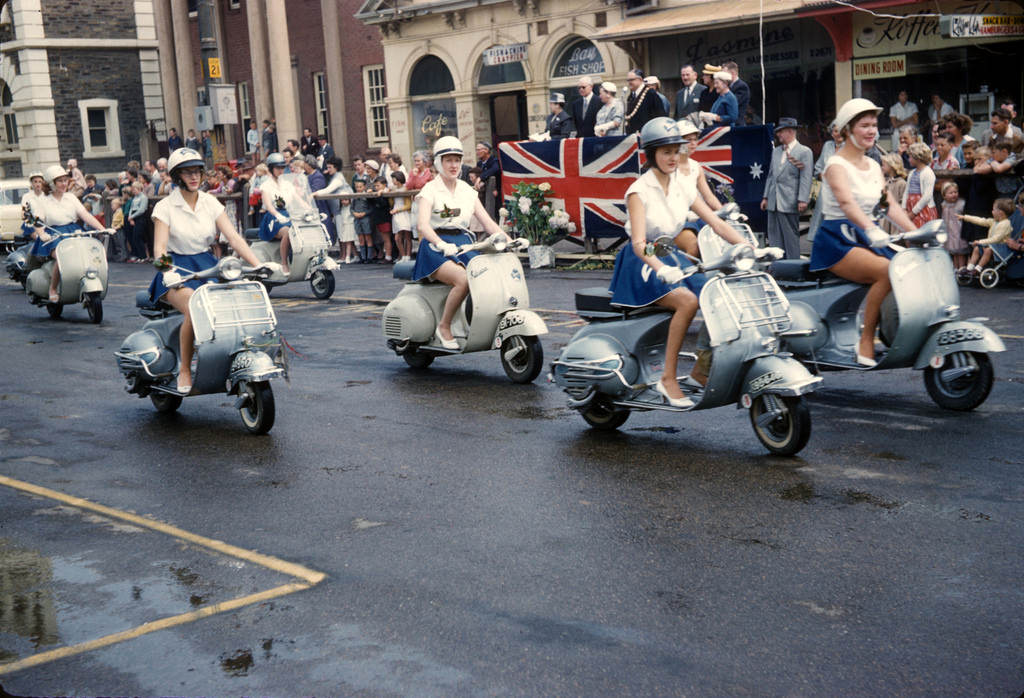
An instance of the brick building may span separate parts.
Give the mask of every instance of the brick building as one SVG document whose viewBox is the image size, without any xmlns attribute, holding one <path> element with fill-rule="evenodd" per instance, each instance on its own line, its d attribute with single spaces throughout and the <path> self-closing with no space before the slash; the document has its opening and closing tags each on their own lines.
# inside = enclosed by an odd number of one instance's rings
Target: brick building
<svg viewBox="0 0 1024 698">
<path fill-rule="evenodd" d="M 326 133 L 337 154 L 348 163 L 353 155 L 374 151 L 388 140 L 388 123 L 384 101 L 383 57 L 379 30 L 352 18 L 360 3 L 355 0 L 212 0 L 215 36 L 220 50 L 221 82 L 235 87 L 239 124 L 224 127 L 223 157 L 236 157 L 244 151 L 244 137 L 249 119 L 255 119 L 262 131 L 262 119 L 275 118 L 281 147 L 288 138 L 300 138 L 303 128 Z M 161 48 L 161 72 L 167 119 L 159 128 L 161 139 L 166 139 L 166 129 L 173 126 L 182 134 L 195 127 L 196 90 L 204 84 L 199 47 L 197 1 L 153 0 L 157 34 Z"/>
<path fill-rule="evenodd" d="M 73 0 L 0 0 L 0 108 L 5 126 L 0 130 L 0 168 L 5 176 L 12 177 L 75 157 L 86 172 L 107 172 L 122 169 L 126 160 L 150 155 L 153 146 L 149 127 L 163 121 L 163 109 L 159 89 L 157 42 L 151 3 L 145 0 L 107 0 L 82 11 L 83 3 Z"/>
</svg>

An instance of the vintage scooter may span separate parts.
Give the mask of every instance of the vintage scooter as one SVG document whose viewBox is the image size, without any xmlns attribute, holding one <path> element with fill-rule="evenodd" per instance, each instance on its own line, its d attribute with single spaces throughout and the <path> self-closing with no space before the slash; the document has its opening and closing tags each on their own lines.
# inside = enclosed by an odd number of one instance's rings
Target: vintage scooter
<svg viewBox="0 0 1024 698">
<path fill-rule="evenodd" d="M 269 291 L 272 287 L 302 280 L 308 280 L 313 294 L 316 298 L 323 300 L 330 298 L 335 290 L 336 283 L 333 271 L 339 268 L 337 262 L 327 254 L 332 243 L 323 222 L 323 216 L 316 207 L 305 176 L 287 172 L 280 178 L 287 181 L 295 188 L 297 195 L 286 211 L 290 219 L 289 236 L 291 251 L 290 272 L 287 276 L 279 269 L 263 282 Z M 252 250 L 261 261 L 281 263 L 280 240 L 256 241 L 251 243 Z"/>
<path fill-rule="evenodd" d="M 452 332 L 459 345 L 458 349 L 445 349 L 436 343 L 435 333 L 450 287 L 445 284 L 426 280 L 406 283 L 397 296 L 386 306 L 383 316 L 383 333 L 389 347 L 413 368 L 424 369 L 438 356 L 499 349 L 501 363 L 508 377 L 515 383 L 530 383 L 537 377 L 543 366 L 543 348 L 538 336 L 547 333 L 546 325 L 539 315 L 529 309 L 529 294 L 519 258 L 514 252 L 528 248 L 529 242 L 521 237 L 510 242 L 505 233 L 496 233 L 479 242 L 461 246 L 459 252 L 477 251 L 481 253 L 468 262 L 466 269 L 469 281 L 469 294 L 452 321 Z M 395 264 L 394 278 L 411 279 L 414 262 Z"/>
<path fill-rule="evenodd" d="M 9 253 L 5 260 L 5 269 L 10 279 L 20 284 L 25 289 L 28 275 L 32 269 L 30 262 L 30 252 L 33 245 L 31 241 L 26 244 L 20 244 L 24 238 L 18 238 L 15 242 L 18 246 Z"/>
<path fill-rule="evenodd" d="M 220 279 L 220 283 L 212 282 L 199 287 L 190 298 L 189 305 L 195 336 L 195 363 L 192 371 L 193 387 L 190 396 L 226 393 L 237 396 L 235 404 L 244 425 L 253 434 L 265 434 L 273 427 L 276 411 L 270 380 L 287 374 L 284 351 L 269 298 L 261 282 L 269 273 L 269 269 L 245 267 L 237 257 L 224 257 L 214 267 L 198 272 L 177 268 L 165 273 L 165 283 L 171 288 L 193 279 Z M 119 368 L 127 380 L 126 391 L 141 398 L 148 396 L 159 413 L 169 413 L 179 409 L 184 396 L 176 391 L 179 366 L 179 332 L 183 317 L 167 304 L 150 302 L 148 291 L 140 291 L 135 298 L 141 314 L 151 319 L 141 329 L 128 336 L 115 354 Z"/>
<path fill-rule="evenodd" d="M 570 396 L 569 407 L 579 410 L 585 422 L 598 429 L 613 430 L 622 425 L 632 411 L 662 410 L 672 412 L 699 410 L 733 404 L 747 409 L 755 435 L 770 452 L 781 455 L 795 455 L 808 443 L 812 424 L 804 396 L 822 381 L 789 355 L 777 353 L 781 338 L 789 329 L 788 303 L 772 277 L 752 269 L 757 259 L 775 255 L 773 248 L 756 252 L 748 243 L 726 247 L 725 255 L 715 258 L 702 249 L 706 261 L 689 266 L 679 264 L 687 276 L 702 271 L 710 276 L 699 298 L 712 359 L 708 381 L 703 390 L 690 389 L 695 405 L 688 408 L 670 406 L 653 387 L 661 378 L 666 339 L 672 312 L 656 305 L 625 309 L 611 304 L 611 293 L 602 287 L 576 291 L 576 312 L 590 323 L 576 333 L 553 364 L 550 378 Z M 670 237 L 655 242 L 656 255 L 684 255 L 673 247 Z"/>
<path fill-rule="evenodd" d="M 794 331 L 784 339 L 784 348 L 814 370 L 882 370 L 911 367 L 924 372 L 925 387 L 931 397 L 941 408 L 969 411 L 985 402 L 995 379 L 988 353 L 1005 351 L 1005 345 L 994 331 L 980 324 L 988 318 L 960 319 L 959 291 L 949 254 L 941 247 L 947 237 L 942 220 L 934 220 L 917 229 L 890 236 L 888 243 L 906 242 L 918 245 L 898 251 L 888 265 L 892 291 L 882 305 L 878 332 L 887 349 L 874 367 L 859 366 L 855 357 L 861 331 L 859 309 L 869 288 L 824 272 L 809 272 L 807 260 L 783 260 L 773 263 L 771 271 L 790 300 Z"/>
<path fill-rule="evenodd" d="M 95 236 L 108 234 L 112 231 L 78 231 L 68 234 L 62 234 L 44 225 L 50 233 L 60 235 L 61 239 L 56 248 L 57 262 L 60 266 L 61 278 L 58 287 L 59 300 L 56 304 L 49 301 L 49 289 L 55 260 L 49 259 L 39 267 L 29 271 L 25 281 L 25 289 L 31 303 L 38 306 L 45 306 L 51 318 L 56 319 L 61 316 L 64 305 L 81 302 L 86 310 L 92 323 L 101 323 L 103 316 L 102 301 L 107 294 L 108 268 L 105 247 Z"/>
</svg>

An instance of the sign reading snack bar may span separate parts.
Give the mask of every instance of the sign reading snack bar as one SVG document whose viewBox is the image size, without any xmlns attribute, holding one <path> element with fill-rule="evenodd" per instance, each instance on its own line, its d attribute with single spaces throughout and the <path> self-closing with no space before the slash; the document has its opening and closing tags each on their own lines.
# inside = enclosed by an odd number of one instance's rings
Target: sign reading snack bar
<svg viewBox="0 0 1024 698">
<path fill-rule="evenodd" d="M 1009 27 L 1013 25 L 1002 23 L 1020 17 L 1021 10 L 1019 5 L 1005 0 L 968 2 L 938 0 L 937 2 L 902 5 L 886 12 L 903 17 L 875 16 L 865 12 L 854 12 L 852 19 L 854 57 L 883 56 L 893 54 L 938 50 L 980 42 L 1005 41 L 1008 35 L 995 27 Z M 989 29 L 983 32 L 944 36 L 940 12 L 943 20 L 952 15 L 972 15 L 990 18 Z"/>
<path fill-rule="evenodd" d="M 875 58 L 857 59 L 852 62 L 854 80 L 865 80 L 906 76 L 906 59 L 905 55 L 887 56 Z"/>
<path fill-rule="evenodd" d="M 1003 36 L 1019 36 L 1024 35 L 1024 15 L 1011 16 L 1001 15 L 950 15 L 941 17 L 940 24 L 942 36 L 953 38 L 992 37 Z"/>
</svg>

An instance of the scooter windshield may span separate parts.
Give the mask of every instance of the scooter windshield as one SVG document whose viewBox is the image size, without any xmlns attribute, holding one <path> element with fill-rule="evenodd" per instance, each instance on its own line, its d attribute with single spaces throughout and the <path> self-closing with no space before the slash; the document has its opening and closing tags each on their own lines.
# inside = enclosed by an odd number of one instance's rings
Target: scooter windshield
<svg viewBox="0 0 1024 698">
<path fill-rule="evenodd" d="M 295 193 L 287 203 L 287 212 L 290 218 L 302 220 L 308 213 L 319 220 L 319 215 L 308 182 L 307 175 L 299 173 L 289 172 L 282 175 L 281 180 L 292 186 Z"/>
</svg>

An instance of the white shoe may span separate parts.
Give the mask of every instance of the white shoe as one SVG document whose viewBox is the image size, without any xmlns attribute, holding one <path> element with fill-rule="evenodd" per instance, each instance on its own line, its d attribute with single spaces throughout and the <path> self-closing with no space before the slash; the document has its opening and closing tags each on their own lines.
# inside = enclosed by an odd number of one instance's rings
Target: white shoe
<svg viewBox="0 0 1024 698">
<path fill-rule="evenodd" d="M 670 406 L 680 408 L 689 408 L 694 406 L 694 402 L 684 395 L 682 398 L 673 398 L 669 396 L 660 378 L 654 385 L 654 390 L 663 397 Z"/>
<path fill-rule="evenodd" d="M 857 364 L 863 367 L 868 368 L 872 368 L 877 366 L 877 361 L 871 357 L 867 357 L 862 355 L 858 352 L 856 355 L 856 360 Z"/>
<path fill-rule="evenodd" d="M 435 337 L 436 343 L 440 345 L 443 348 L 451 350 L 456 350 L 460 348 L 457 342 L 454 338 L 448 340 L 444 339 L 440 334 L 439 329 L 435 329 Z"/>
</svg>

